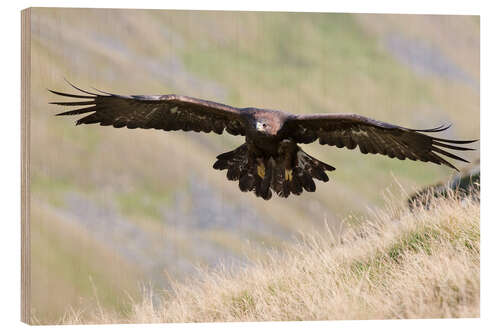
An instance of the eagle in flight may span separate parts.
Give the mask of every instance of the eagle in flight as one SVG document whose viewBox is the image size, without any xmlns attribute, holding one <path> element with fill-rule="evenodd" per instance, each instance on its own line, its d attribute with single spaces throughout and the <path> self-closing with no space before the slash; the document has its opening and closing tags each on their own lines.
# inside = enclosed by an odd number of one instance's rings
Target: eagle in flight
<svg viewBox="0 0 500 333">
<path fill-rule="evenodd" d="M 450 140 L 427 135 L 446 130 L 449 126 L 418 130 L 401 127 L 354 114 L 322 114 L 296 115 L 281 111 L 251 107 L 240 108 L 205 100 L 172 94 L 166 95 L 135 95 L 127 96 L 108 93 L 96 89 L 97 93 L 89 92 L 69 84 L 83 94 L 72 94 L 48 90 L 54 94 L 79 100 L 50 103 L 70 107 L 79 107 L 56 115 L 61 116 L 88 114 L 77 120 L 76 124 L 98 124 L 105 126 L 151 129 L 170 131 L 179 130 L 222 134 L 225 130 L 228 134 L 245 136 L 245 143 L 233 150 L 219 155 L 212 168 L 219 170 L 227 170 L 227 180 L 238 181 L 241 192 L 253 191 L 256 196 L 267 200 L 271 198 L 273 190 L 278 196 L 287 198 L 290 194 L 300 195 L 302 191 L 315 192 L 315 179 L 327 182 L 329 178 L 326 172 L 336 170 L 333 166 L 320 161 L 306 153 L 298 144 L 307 144 L 319 139 L 320 144 L 353 149 L 358 146 L 361 153 L 382 154 L 392 158 L 416 160 L 447 166 L 459 170 L 440 155 L 456 160 L 468 162 L 464 159 L 445 150 L 474 150 L 460 145 L 472 143 L 478 140 Z"/>
</svg>

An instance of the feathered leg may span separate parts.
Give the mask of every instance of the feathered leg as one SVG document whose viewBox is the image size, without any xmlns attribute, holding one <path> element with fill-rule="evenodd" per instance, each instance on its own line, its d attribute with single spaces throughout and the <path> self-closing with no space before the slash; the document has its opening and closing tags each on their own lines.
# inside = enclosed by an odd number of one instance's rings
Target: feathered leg
<svg viewBox="0 0 500 333">
<path fill-rule="evenodd" d="M 276 176 L 272 183 L 272 188 L 279 196 L 288 197 L 290 193 L 297 195 L 301 194 L 303 189 L 310 192 L 315 192 L 316 186 L 313 179 L 317 179 L 326 182 L 329 180 L 326 171 L 333 171 L 335 168 L 314 158 L 303 151 L 300 147 L 290 140 L 284 140 L 280 145 L 277 166 L 275 169 Z"/>
</svg>

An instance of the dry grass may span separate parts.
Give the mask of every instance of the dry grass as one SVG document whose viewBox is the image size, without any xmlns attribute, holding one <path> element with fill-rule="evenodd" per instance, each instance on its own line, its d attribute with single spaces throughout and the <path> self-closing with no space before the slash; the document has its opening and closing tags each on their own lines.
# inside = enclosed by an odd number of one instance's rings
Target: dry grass
<svg viewBox="0 0 500 333">
<path fill-rule="evenodd" d="M 389 205 L 383 210 L 374 213 L 372 218 L 362 221 L 346 220 L 342 232 L 333 231 L 327 226 L 322 234 L 306 235 L 301 242 L 288 248 L 285 253 L 271 253 L 264 259 L 237 273 L 222 269 L 216 272 L 204 272 L 203 279 L 182 284 L 176 283 L 160 302 L 154 301 L 151 294 L 145 292 L 141 301 L 132 303 L 131 312 L 124 316 L 96 309 L 94 313 L 68 312 L 61 323 L 166 322 L 258 321 L 359 319 L 479 317 L 480 265 L 479 203 L 470 199 L 460 200 L 452 198 L 435 200 L 430 210 L 419 208 L 411 212 L 407 209 Z"/>
</svg>

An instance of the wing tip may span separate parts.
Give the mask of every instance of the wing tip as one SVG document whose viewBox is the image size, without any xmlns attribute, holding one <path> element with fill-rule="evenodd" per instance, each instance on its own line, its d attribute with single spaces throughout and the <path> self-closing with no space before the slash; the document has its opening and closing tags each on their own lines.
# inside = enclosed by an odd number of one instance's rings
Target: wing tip
<svg viewBox="0 0 500 333">
<path fill-rule="evenodd" d="M 447 124 L 444 123 L 436 127 L 425 129 L 421 129 L 411 128 L 401 127 L 403 128 L 410 131 L 422 133 L 429 133 L 440 132 L 444 131 L 448 129 L 452 126 L 452 122 Z"/>
<path fill-rule="evenodd" d="M 66 83 L 75 89 L 81 92 L 94 96 L 98 96 L 99 95 L 82 89 L 77 87 L 77 86 L 73 84 L 68 80 L 65 78 L 63 78 Z"/>
<path fill-rule="evenodd" d="M 98 89 L 94 87 L 90 87 L 100 93 L 104 94 L 108 96 L 114 96 L 114 94 Z"/>
<path fill-rule="evenodd" d="M 80 88 L 75 85 L 65 78 L 63 78 L 66 83 L 76 90 L 87 95 L 78 95 L 60 92 L 52 89 L 46 88 L 48 92 L 61 96 L 75 98 L 85 98 L 94 99 L 98 97 L 112 96 L 116 96 L 112 94 L 92 87 L 92 89 L 93 89 L 100 93 L 105 94 L 103 95 L 97 94 Z M 57 104 L 57 102 L 51 102 L 53 103 L 48 103 L 51 104 Z"/>
</svg>

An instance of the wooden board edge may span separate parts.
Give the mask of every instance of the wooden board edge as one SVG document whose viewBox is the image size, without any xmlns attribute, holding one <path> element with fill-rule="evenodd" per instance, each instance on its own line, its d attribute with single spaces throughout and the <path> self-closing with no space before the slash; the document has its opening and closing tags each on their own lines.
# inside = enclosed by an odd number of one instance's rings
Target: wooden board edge
<svg viewBox="0 0 500 333">
<path fill-rule="evenodd" d="M 31 311 L 31 272 L 30 233 L 30 223 L 29 219 L 30 215 L 30 118 L 31 58 L 31 7 L 21 11 L 21 114 L 21 321 L 27 324 L 32 324 Z"/>
</svg>

